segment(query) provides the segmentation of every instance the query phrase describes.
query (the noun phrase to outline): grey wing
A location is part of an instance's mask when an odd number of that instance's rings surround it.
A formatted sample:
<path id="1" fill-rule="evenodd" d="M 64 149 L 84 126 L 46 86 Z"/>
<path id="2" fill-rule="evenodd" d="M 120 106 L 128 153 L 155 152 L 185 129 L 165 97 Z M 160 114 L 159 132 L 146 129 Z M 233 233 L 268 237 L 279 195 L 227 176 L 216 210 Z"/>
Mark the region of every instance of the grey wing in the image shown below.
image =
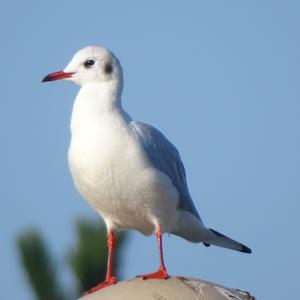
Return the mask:
<path id="1" fill-rule="evenodd" d="M 161 171 L 169 176 L 169 177 L 179 193 L 180 199 L 179 208 L 189 211 L 191 213 L 200 220 L 201 219 L 196 209 L 189 193 L 186 178 L 185 168 L 182 162 L 178 151 L 172 143 L 158 130 L 150 125 L 135 121 L 132 121 L 130 124 L 133 134 L 137 135 L 142 142 L 144 150 L 147 154 L 149 159 L 154 166 Z"/>

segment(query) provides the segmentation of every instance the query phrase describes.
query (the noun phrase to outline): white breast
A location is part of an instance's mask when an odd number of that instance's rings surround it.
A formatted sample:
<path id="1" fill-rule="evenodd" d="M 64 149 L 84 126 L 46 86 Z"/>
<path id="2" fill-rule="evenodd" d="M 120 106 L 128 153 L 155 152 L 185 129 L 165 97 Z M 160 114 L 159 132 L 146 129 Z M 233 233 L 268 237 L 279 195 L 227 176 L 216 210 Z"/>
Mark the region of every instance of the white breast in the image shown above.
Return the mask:
<path id="1" fill-rule="evenodd" d="M 82 128 L 73 132 L 69 153 L 69 163 L 71 172 L 75 185 L 82 196 L 95 210 L 111 223 L 118 227 L 136 229 L 147 234 L 152 233 L 157 218 L 167 232 L 172 222 L 170 217 L 176 209 L 178 199 L 178 195 L 169 178 L 150 166 L 141 148 L 124 123 L 112 116 L 92 128 Z"/>
<path id="2" fill-rule="evenodd" d="M 130 118 L 121 110 L 112 110 L 105 112 L 101 111 L 101 117 L 98 112 L 91 104 L 82 102 L 75 102 L 72 119 L 72 137 L 68 156 L 70 169 L 75 185 L 81 195 L 104 219 L 110 226 L 124 228 L 135 229 L 145 234 L 152 233 L 156 224 L 160 225 L 162 231 L 170 232 L 177 217 L 176 209 L 178 202 L 178 194 L 169 177 L 155 169 L 151 165 L 136 136 L 132 135 L 129 124 Z"/>

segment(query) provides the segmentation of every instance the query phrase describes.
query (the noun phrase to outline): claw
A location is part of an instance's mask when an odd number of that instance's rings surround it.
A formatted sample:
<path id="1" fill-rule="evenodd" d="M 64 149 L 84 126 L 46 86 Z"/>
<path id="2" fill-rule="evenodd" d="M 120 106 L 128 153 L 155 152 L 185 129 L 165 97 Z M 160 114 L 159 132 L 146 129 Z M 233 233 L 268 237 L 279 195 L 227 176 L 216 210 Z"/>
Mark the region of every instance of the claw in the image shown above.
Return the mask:
<path id="1" fill-rule="evenodd" d="M 92 288 L 87 291 L 84 292 L 82 296 L 85 296 L 93 293 L 101 289 L 117 283 L 116 277 L 111 277 L 109 278 L 103 282 L 99 283 L 99 284 Z"/>
<path id="2" fill-rule="evenodd" d="M 169 278 L 169 276 L 167 272 L 165 271 L 167 270 L 159 270 L 157 271 L 152 273 L 139 275 L 136 277 L 141 278 L 144 280 L 151 279 L 161 279 L 165 280 Z"/>

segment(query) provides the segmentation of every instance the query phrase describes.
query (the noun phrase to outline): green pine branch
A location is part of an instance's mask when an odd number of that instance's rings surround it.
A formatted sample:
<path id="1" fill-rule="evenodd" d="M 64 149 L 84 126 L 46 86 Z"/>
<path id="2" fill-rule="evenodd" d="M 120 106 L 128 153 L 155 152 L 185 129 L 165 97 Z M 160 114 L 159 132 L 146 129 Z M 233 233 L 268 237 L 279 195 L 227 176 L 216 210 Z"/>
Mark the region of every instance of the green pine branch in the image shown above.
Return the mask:
<path id="1" fill-rule="evenodd" d="M 105 279 L 107 256 L 107 247 L 106 242 L 107 236 L 106 229 L 104 224 L 93 220 L 81 219 L 76 222 L 76 245 L 67 251 L 67 261 L 77 284 L 75 294 L 74 288 L 70 288 L 68 296 L 62 292 L 56 266 L 53 262 L 55 261 L 50 254 L 42 236 L 39 232 L 33 229 L 24 231 L 18 236 L 17 241 L 18 250 L 23 268 L 27 276 L 28 280 L 37 300 L 59 300 L 70 299 L 70 295 L 76 294 L 80 296 L 82 292 L 89 289 Z M 123 232 L 117 234 L 117 239 L 114 258 L 114 274 L 118 275 L 121 263 L 122 253 L 127 235 Z"/>
<path id="2" fill-rule="evenodd" d="M 64 298 L 58 283 L 57 272 L 56 267 L 45 243 L 41 235 L 36 230 L 32 229 L 33 230 L 27 230 L 20 234 L 17 240 L 17 245 L 21 260 L 29 282 L 38 300 L 63 300 Z"/>

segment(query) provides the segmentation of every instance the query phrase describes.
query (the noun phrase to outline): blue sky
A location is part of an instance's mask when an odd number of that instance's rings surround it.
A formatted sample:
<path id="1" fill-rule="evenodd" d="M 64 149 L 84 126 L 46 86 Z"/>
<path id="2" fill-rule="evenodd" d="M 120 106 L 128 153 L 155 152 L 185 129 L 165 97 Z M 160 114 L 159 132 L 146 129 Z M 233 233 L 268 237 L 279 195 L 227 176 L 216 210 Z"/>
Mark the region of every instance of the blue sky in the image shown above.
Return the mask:
<path id="1" fill-rule="evenodd" d="M 1 85 L 2 91 L 0 116 L 1 158 L 0 259 L 2 270 L 0 277 L 2 298 L 12 298 L 28 300 L 33 298 L 19 264 L 15 248 L 15 236 L 29 226 L 38 227 L 48 240 L 50 250 L 63 261 L 64 249 L 72 244 L 74 236 L 74 220 L 79 216 L 96 216 L 74 189 L 68 170 L 66 156 L 70 136 L 69 123 L 73 100 L 79 88 L 64 82 L 46 85 L 39 83 L 44 75 L 63 68 L 78 49 L 91 44 L 102 45 L 111 49 L 121 60 L 125 74 L 123 105 L 133 118 L 155 125 L 178 147 L 186 167 L 190 190 L 199 212 L 206 224 L 244 243 L 253 249 L 253 254 L 246 255 L 216 247 L 206 248 L 175 237 L 165 237 L 166 266 L 171 274 L 191 276 L 213 281 L 226 286 L 248 290 L 259 299 L 285 299 L 298 293 L 300 237 L 299 198 L 300 141 L 299 120 L 300 110 L 299 65 L 300 59 L 299 14 L 300 4 L 296 1 L 154 1 L 43 1 L 11 1 L 0 3 L 1 58 Z M 126 250 L 123 276 L 127 278 L 155 269 L 158 262 L 154 238 L 133 232 Z"/>

